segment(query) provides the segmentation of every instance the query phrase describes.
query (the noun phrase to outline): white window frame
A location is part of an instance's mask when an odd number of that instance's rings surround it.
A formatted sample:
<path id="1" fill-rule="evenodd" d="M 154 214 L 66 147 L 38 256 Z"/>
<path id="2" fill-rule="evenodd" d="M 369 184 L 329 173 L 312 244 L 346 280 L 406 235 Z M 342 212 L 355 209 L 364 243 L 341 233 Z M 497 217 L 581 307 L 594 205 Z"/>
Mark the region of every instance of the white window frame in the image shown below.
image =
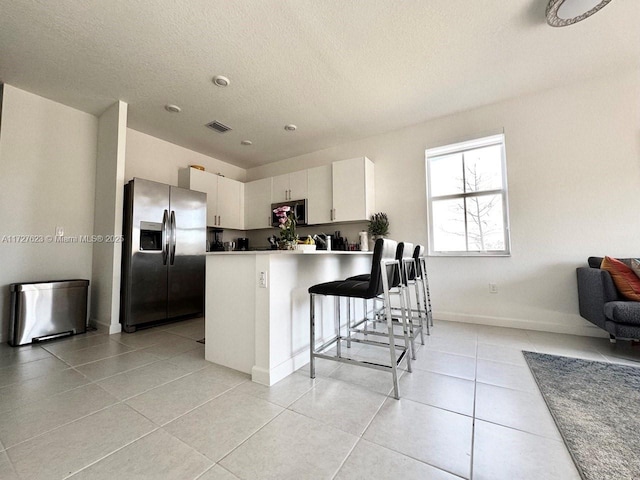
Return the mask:
<path id="1" fill-rule="evenodd" d="M 510 227 L 509 220 L 508 197 L 505 141 L 504 134 L 499 134 L 429 149 L 425 150 L 425 157 L 427 177 L 428 225 L 429 243 L 428 256 L 462 256 L 466 257 L 511 256 Z M 467 251 L 434 251 L 433 200 L 456 199 L 462 199 L 492 194 L 502 194 L 504 236 L 505 246 L 504 250 Z M 460 153 L 494 145 L 501 145 L 502 187 L 498 189 L 485 191 L 444 195 L 432 197 L 431 192 L 431 160 L 442 156 Z M 468 247 L 468 238 L 465 232 L 465 239 Z M 467 216 L 465 213 L 465 231 Z"/>

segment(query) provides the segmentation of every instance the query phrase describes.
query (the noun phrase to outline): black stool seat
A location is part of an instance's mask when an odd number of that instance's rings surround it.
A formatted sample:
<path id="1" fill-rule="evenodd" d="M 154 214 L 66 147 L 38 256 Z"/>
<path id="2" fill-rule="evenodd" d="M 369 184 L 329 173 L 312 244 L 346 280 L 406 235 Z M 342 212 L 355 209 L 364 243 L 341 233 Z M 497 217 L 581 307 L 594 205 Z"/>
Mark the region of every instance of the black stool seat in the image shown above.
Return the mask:
<path id="1" fill-rule="evenodd" d="M 374 288 L 371 288 L 371 283 L 368 278 L 367 281 L 356 281 L 352 280 L 338 281 L 333 281 L 315 285 L 309 288 L 308 293 L 313 294 L 355 298 L 370 299 L 376 297 L 378 294 Z"/>
<path id="2" fill-rule="evenodd" d="M 360 281 L 364 281 L 368 282 L 370 279 L 370 274 L 360 274 L 362 275 L 351 276 L 353 277 L 348 277 L 347 280 Z"/>

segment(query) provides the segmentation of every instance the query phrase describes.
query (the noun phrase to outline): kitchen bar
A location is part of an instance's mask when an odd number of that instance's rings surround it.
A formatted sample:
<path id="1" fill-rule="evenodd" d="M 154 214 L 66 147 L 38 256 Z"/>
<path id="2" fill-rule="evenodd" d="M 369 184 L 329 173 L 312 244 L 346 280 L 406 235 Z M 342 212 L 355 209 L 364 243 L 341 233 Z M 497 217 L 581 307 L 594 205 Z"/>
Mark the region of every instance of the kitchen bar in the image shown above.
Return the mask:
<path id="1" fill-rule="evenodd" d="M 271 251 L 217 252 L 207 254 L 206 275 L 206 299 L 205 306 L 206 338 L 205 359 L 252 375 L 252 381 L 266 385 L 272 385 L 309 362 L 309 297 L 307 290 L 311 285 L 369 272 L 371 268 L 371 252 L 321 251 Z M 316 326 L 318 339 L 327 338 L 334 334 L 333 317 L 333 301 L 325 299 L 315 307 L 323 310 L 324 324 Z"/>

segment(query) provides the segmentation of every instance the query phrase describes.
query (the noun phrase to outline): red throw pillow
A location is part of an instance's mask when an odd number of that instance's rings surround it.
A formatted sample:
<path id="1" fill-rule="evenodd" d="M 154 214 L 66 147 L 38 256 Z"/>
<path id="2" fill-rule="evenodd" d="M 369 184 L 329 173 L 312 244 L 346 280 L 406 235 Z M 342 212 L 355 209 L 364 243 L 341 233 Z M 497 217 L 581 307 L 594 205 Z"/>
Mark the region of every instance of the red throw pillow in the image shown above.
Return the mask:
<path id="1" fill-rule="evenodd" d="M 606 256 L 603 260 L 600 268 L 609 272 L 617 288 L 622 295 L 629 300 L 640 301 L 640 278 L 634 273 L 632 269 L 622 262 L 616 259 Z"/>

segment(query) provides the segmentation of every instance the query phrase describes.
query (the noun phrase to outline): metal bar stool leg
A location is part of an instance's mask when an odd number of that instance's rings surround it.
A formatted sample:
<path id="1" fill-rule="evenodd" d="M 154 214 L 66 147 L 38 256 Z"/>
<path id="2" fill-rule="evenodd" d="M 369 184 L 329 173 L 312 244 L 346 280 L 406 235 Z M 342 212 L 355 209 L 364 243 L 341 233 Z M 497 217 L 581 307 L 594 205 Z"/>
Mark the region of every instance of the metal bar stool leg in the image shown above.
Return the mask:
<path id="1" fill-rule="evenodd" d="M 336 296 L 334 298 L 334 322 L 335 330 L 337 341 L 336 347 L 337 357 L 342 357 L 341 352 L 341 333 L 340 310 L 340 297 Z"/>
<path id="2" fill-rule="evenodd" d="M 389 283 L 384 269 L 389 268 L 383 264 L 382 266 L 383 272 L 382 279 L 385 299 L 384 304 L 384 308 L 387 324 L 389 342 L 390 360 L 392 374 L 394 394 L 394 398 L 399 399 L 399 386 L 397 370 L 397 358 L 395 348 L 395 343 L 393 325 L 390 301 L 389 288 Z M 409 361 L 410 356 L 407 356 L 407 361 Z M 406 338 L 406 332 L 405 334 L 405 340 Z"/>
<path id="3" fill-rule="evenodd" d="M 352 299 L 348 297 L 347 298 L 347 348 L 351 348 L 351 329 L 352 323 L 351 318 L 351 313 Z"/>
<path id="4" fill-rule="evenodd" d="M 418 316 L 420 320 L 420 323 L 422 327 L 420 331 L 421 344 L 425 345 L 424 337 L 425 323 L 426 325 L 426 329 L 428 330 L 428 323 L 426 319 L 426 315 L 421 305 L 420 290 L 418 283 L 420 281 L 417 277 L 414 282 L 417 311 L 418 311 Z"/>
<path id="5" fill-rule="evenodd" d="M 316 375 L 315 370 L 315 295 L 310 293 L 310 378 L 315 378 Z"/>

